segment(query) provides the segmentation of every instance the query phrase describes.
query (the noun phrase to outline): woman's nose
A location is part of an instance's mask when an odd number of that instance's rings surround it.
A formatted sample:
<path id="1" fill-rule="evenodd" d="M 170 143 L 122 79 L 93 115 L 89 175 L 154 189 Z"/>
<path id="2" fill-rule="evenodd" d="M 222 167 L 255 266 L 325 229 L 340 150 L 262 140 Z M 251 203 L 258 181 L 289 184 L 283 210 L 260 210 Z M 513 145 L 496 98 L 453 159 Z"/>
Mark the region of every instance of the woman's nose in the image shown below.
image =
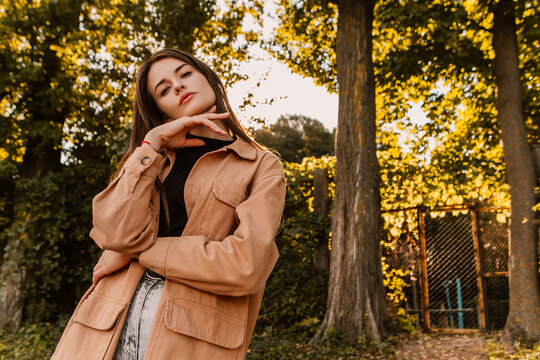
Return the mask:
<path id="1" fill-rule="evenodd" d="M 180 91 L 184 90 L 185 86 L 186 85 L 181 84 L 177 84 L 175 88 L 176 89 L 176 93 L 180 93 Z"/>

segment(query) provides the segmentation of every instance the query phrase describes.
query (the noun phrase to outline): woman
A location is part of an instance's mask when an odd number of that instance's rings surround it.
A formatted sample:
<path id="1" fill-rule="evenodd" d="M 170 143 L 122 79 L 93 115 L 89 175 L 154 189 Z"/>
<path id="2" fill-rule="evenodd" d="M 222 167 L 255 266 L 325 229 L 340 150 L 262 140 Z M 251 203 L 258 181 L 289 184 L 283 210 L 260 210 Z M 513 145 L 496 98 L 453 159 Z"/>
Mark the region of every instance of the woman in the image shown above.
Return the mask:
<path id="1" fill-rule="evenodd" d="M 93 226 L 90 235 L 103 252 L 94 270 L 93 283 L 81 299 L 66 327 L 52 359 L 171 359 L 210 360 L 244 359 L 251 339 L 266 282 L 279 256 L 274 240 L 282 216 L 286 187 L 282 166 L 278 158 L 249 137 L 233 113 L 223 86 L 214 71 L 193 56 L 180 50 L 164 49 L 154 54 L 138 71 L 130 145 L 109 185 L 93 199 Z"/>

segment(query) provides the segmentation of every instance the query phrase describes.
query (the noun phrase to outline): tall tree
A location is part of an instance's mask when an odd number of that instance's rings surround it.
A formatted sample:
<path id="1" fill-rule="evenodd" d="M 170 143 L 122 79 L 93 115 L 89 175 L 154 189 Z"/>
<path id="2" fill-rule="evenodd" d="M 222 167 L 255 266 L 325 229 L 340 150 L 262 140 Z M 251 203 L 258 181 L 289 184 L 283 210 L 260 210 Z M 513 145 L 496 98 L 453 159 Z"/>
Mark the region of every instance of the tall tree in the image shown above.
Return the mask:
<path id="1" fill-rule="evenodd" d="M 535 169 L 532 153 L 528 143 L 523 117 L 522 86 L 519 65 L 519 54 L 516 34 L 515 15 L 515 6 L 513 0 L 500 0 L 491 7 L 494 15 L 493 26 L 493 48 L 495 52 L 494 67 L 497 90 L 496 104 L 498 115 L 511 199 L 511 211 L 509 257 L 509 273 L 510 307 L 503 337 L 511 343 L 520 337 L 535 341 L 540 339 L 540 293 L 537 262 L 538 230 L 534 220 L 536 216 L 533 207 L 536 203 L 534 189 L 536 184 Z"/>
<path id="2" fill-rule="evenodd" d="M 349 342 L 356 343 L 362 339 L 380 343 L 386 331 L 386 304 L 381 265 L 380 230 L 381 223 L 379 181 L 379 167 L 376 154 L 375 87 L 372 59 L 372 28 L 374 1 L 343 0 L 338 2 L 337 65 L 339 96 L 339 111 L 335 145 L 336 163 L 336 175 L 335 196 L 332 208 L 332 245 L 327 309 L 325 317 L 313 341 L 321 338 L 329 328 L 333 328 Z"/>
<path id="3" fill-rule="evenodd" d="M 375 6 L 374 33 L 374 67 L 377 86 L 376 95 L 378 130 L 378 153 L 382 179 L 382 199 L 385 208 L 397 208 L 423 204 L 428 206 L 458 204 L 470 201 L 483 201 L 500 206 L 509 206 L 508 182 L 495 103 L 495 79 L 493 42 L 493 12 L 487 4 L 497 1 L 466 1 L 456 0 L 431 2 L 379 0 Z M 301 2 L 305 7 L 293 6 L 289 0 L 282 0 L 280 16 L 282 22 L 277 29 L 274 40 L 267 45 L 268 49 L 295 71 L 315 78 L 316 83 L 325 85 L 331 91 L 337 90 L 335 42 L 337 14 L 320 2 L 312 1 Z M 537 44 L 540 34 L 538 0 L 513 1 L 516 9 L 518 43 L 523 97 L 523 116 L 528 142 L 533 145 L 540 141 L 540 65 L 540 55 Z M 410 119 L 407 113 L 414 101 L 420 104 L 429 121 Z"/>

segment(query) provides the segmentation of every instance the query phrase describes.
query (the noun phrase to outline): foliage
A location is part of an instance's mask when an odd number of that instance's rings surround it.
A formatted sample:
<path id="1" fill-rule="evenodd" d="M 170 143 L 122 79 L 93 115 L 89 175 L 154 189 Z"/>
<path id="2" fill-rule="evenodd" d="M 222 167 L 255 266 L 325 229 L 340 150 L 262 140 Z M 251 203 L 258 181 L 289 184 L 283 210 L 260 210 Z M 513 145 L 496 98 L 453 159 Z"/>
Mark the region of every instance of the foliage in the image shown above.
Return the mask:
<path id="1" fill-rule="evenodd" d="M 0 99 L 2 154 L 14 162 L 21 162 L 28 144 L 36 147 L 36 151 L 52 142 L 55 147 L 63 146 L 63 151 L 69 162 L 83 162 L 89 159 L 115 162 L 125 148 L 132 105 L 132 93 L 136 66 L 158 48 L 165 46 L 176 47 L 199 54 L 212 65 L 228 85 L 241 79 L 238 70 L 238 63 L 246 59 L 246 47 L 256 36 L 246 36 L 240 30 L 241 23 L 251 10 L 240 2 L 217 14 L 215 0 L 163 1 L 74 1 L 61 0 L 38 2 L 28 6 L 23 3 L 5 1 L 1 3 L 0 20 L 0 69 L 0 87 L 2 91 Z M 207 42 L 203 42 L 202 34 L 209 37 Z"/>
<path id="2" fill-rule="evenodd" d="M 196 56 L 213 68 L 218 74 L 226 87 L 230 86 L 238 81 L 247 79 L 248 75 L 242 72 L 242 63 L 255 58 L 248 50 L 250 46 L 259 41 L 261 36 L 261 31 L 247 30 L 243 27 L 245 21 L 253 22 L 258 14 L 262 13 L 263 1 L 234 0 L 225 2 L 226 6 L 218 8 L 214 6 L 210 12 L 211 16 L 202 26 L 195 28 L 193 35 L 194 39 L 193 48 Z M 252 94 L 249 94 L 240 109 L 252 105 Z M 175 22 L 169 23 L 175 32 L 179 33 Z M 163 7 L 164 12 L 168 12 L 171 8 Z M 198 0 L 192 0 L 196 5 Z M 180 3 L 185 1 L 174 0 Z M 215 0 L 210 1 L 215 4 Z"/>
<path id="3" fill-rule="evenodd" d="M 389 318 L 397 324 L 398 329 L 407 333 L 410 335 L 415 335 L 416 322 L 417 322 L 416 316 L 407 314 L 404 308 L 407 301 L 404 291 L 405 288 L 410 286 L 406 279 L 407 274 L 403 270 L 391 268 L 385 261 L 384 255 L 382 258 L 382 268 L 384 276 L 383 283 L 387 291 L 387 300 L 389 304 Z M 383 240 L 383 247 L 388 246 Z"/>
<path id="4" fill-rule="evenodd" d="M 383 281 L 385 287 L 392 291 L 388 295 L 390 301 L 397 305 L 406 299 L 403 290 L 406 287 L 410 286 L 403 279 L 407 274 L 403 270 L 397 269 L 390 269 L 388 264 L 385 263 L 385 260 L 383 256 L 383 266 L 382 266 L 385 277 Z"/>
<path id="5" fill-rule="evenodd" d="M 375 343 L 359 343 L 353 346 L 347 345 L 344 340 L 336 335 L 326 337 L 314 344 L 308 344 L 309 338 L 304 336 L 289 337 L 280 335 L 279 337 L 264 334 L 254 336 L 249 349 L 246 359 L 253 360 L 295 359 L 316 360 L 353 359 L 387 359 L 392 358 L 395 354 L 395 345 L 398 343 L 396 338 L 390 337 L 381 344 L 380 350 Z"/>
<path id="6" fill-rule="evenodd" d="M 17 171 L 15 165 L 9 162 L 0 160 L 0 233 L 2 233 L 11 223 L 13 216 L 13 197 L 9 195 L 14 193 L 15 185 L 13 179 Z M 0 236 L 0 256 L 3 255 L 3 250 L 6 244 L 5 239 Z"/>
<path id="7" fill-rule="evenodd" d="M 301 115 L 281 115 L 274 124 L 260 129 L 254 130 L 253 134 L 256 140 L 268 147 L 275 149 L 281 156 L 282 160 L 289 162 L 301 162 L 304 157 L 318 157 L 334 154 L 334 140 L 335 128 L 332 133 L 327 130 L 322 123 L 317 120 Z"/>
<path id="8" fill-rule="evenodd" d="M 93 265 L 99 254 L 100 250 L 88 236 L 91 225 L 91 209 L 92 197 L 106 182 L 106 172 L 101 169 L 94 169 L 94 174 L 80 166 L 65 167 L 62 172 L 52 172 L 42 178 L 21 179 L 15 183 L 14 209 L 14 219 L 3 235 L 7 238 L 6 254 L 18 254 L 17 257 L 5 256 L 2 266 L 2 274 L 23 270 L 25 278 L 22 289 L 26 304 L 22 317 L 32 322 L 56 321 L 58 314 L 66 314 L 72 311 L 82 293 L 90 286 Z"/>
<path id="9" fill-rule="evenodd" d="M 488 202 L 496 206 L 508 206 L 509 200 L 494 101 L 495 89 L 492 64 L 494 55 L 491 46 L 492 17 L 484 1 L 461 1 L 454 0 L 429 2 L 384 0 L 376 3 L 373 33 L 374 37 L 373 56 L 377 87 L 378 154 L 382 180 L 383 208 L 411 207 L 421 204 L 428 206 L 458 204 L 471 201 Z M 295 72 L 313 78 L 315 83 L 324 86 L 330 91 L 337 91 L 337 76 L 335 50 L 338 10 L 333 2 L 318 0 L 298 1 L 280 0 L 276 15 L 278 22 L 274 37 L 265 44 L 266 48 Z M 530 144 L 538 143 L 540 123 L 537 116 L 540 96 L 537 39 L 540 30 L 536 0 L 516 2 L 524 103 L 524 111 Z M 415 103 L 426 113 L 428 121 L 411 118 L 409 112 Z"/>
<path id="10" fill-rule="evenodd" d="M 292 0 L 279 0 L 277 12 L 278 25 L 274 32 L 274 37 L 268 41 L 263 43 L 262 47 L 266 49 L 278 59 L 286 63 L 292 71 L 306 77 L 310 77 L 314 79 L 316 85 L 324 86 L 332 93 L 337 93 L 336 43 L 338 5 L 326 0 L 306 0 L 301 2 Z"/>
<path id="11" fill-rule="evenodd" d="M 277 264 L 268 280 L 256 330 L 257 332 L 278 333 L 312 332 L 324 315 L 326 304 L 328 272 L 316 269 L 314 264 L 315 250 L 319 241 L 328 242 L 328 235 L 330 231 L 330 215 L 320 218 L 313 212 L 313 171 L 317 168 L 327 169 L 331 194 L 328 200 L 330 207 L 333 190 L 333 182 L 334 176 L 333 165 L 334 159 L 330 157 L 315 158 L 307 157 L 300 163 L 284 163 L 284 169 L 288 186 L 282 227 L 277 236 L 276 241 L 280 254 Z"/>
<path id="12" fill-rule="evenodd" d="M 50 359 L 59 340 L 65 326 L 65 319 L 56 323 L 29 323 L 25 324 L 19 329 L 15 331 L 4 329 L 0 329 L 0 360 L 10 360 L 14 359 L 21 360 L 42 360 Z"/>
<path id="13" fill-rule="evenodd" d="M 540 343 L 531 343 L 524 339 L 518 339 L 510 350 L 507 345 L 497 341 L 493 340 L 488 343 L 488 351 L 487 355 L 489 360 L 500 360 L 531 359 L 536 359 L 540 358 Z"/>

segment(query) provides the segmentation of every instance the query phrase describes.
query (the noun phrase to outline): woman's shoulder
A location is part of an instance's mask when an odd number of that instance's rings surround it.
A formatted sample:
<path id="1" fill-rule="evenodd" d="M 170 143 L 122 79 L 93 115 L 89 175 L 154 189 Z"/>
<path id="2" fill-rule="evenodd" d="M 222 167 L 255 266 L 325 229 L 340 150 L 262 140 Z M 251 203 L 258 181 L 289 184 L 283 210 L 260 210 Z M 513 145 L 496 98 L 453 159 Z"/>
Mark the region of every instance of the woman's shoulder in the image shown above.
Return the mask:
<path id="1" fill-rule="evenodd" d="M 284 172 L 282 162 L 279 156 L 279 154 L 269 150 L 257 149 L 258 167 L 258 173 L 264 177 L 269 176 L 276 175 L 280 175 L 284 176 Z"/>
<path id="2" fill-rule="evenodd" d="M 261 148 L 257 146 L 253 143 L 238 135 L 234 142 L 228 145 L 227 147 L 235 151 L 241 158 L 249 160 L 254 160 L 258 163 L 262 162 L 266 163 L 270 162 L 280 166 L 281 168 L 281 160 L 279 154 L 276 150 L 271 149 Z"/>

